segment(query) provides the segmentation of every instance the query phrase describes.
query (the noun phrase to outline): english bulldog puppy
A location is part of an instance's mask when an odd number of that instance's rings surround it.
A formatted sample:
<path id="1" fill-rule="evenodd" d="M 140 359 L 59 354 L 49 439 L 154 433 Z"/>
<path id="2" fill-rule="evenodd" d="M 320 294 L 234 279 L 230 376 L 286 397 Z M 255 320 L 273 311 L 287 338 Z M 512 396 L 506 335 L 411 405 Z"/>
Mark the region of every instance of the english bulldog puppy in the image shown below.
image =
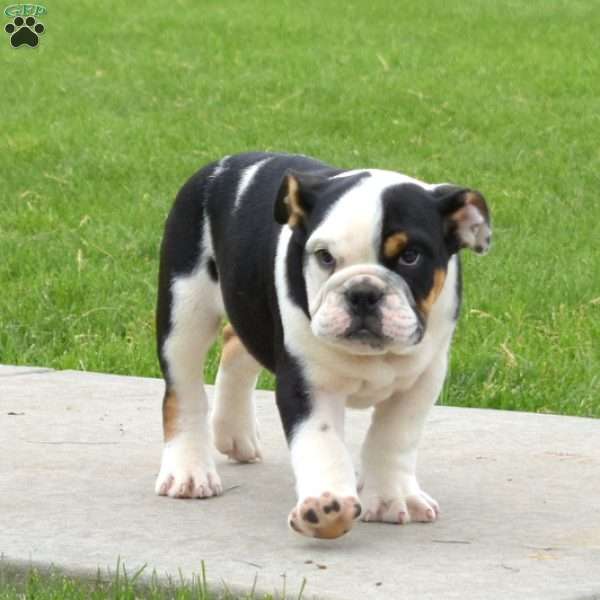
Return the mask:
<path id="1" fill-rule="evenodd" d="M 339 169 L 305 156 L 274 153 L 247 153 L 225 157 L 202 168 L 182 186 L 167 220 L 161 250 L 157 318 L 158 355 L 166 384 L 163 405 L 164 450 L 155 492 L 175 498 L 207 498 L 221 494 L 223 488 L 212 457 L 212 446 L 240 463 L 261 460 L 252 393 L 262 366 L 276 375 L 276 401 L 289 446 L 298 499 L 288 516 L 289 527 L 302 535 L 331 539 L 348 533 L 356 519 L 393 523 L 433 522 L 439 514 L 438 503 L 420 487 L 416 475 L 417 448 L 426 417 L 440 393 L 447 370 L 449 350 L 461 303 L 460 249 L 468 248 L 482 254 L 490 247 L 490 214 L 482 194 L 470 188 L 447 184 L 429 184 L 400 173 L 375 169 Z M 359 482 L 344 440 L 345 407 L 371 409 L 372 420 L 362 448 Z M 203 360 L 218 335 L 224 318 L 230 322 L 224 329 L 224 343 L 211 416 L 203 383 Z"/>

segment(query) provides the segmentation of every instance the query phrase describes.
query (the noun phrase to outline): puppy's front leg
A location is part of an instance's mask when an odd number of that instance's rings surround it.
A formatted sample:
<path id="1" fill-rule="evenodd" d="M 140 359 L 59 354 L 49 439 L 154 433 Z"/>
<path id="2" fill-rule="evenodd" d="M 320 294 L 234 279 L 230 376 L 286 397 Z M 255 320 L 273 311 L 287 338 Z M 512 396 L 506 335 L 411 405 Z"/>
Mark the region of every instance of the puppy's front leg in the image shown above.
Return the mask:
<path id="1" fill-rule="evenodd" d="M 443 352 L 420 377 L 410 390 L 395 395 L 375 407 L 370 428 L 362 448 L 361 497 L 364 521 L 379 521 L 402 524 L 412 521 L 430 522 L 435 520 L 439 513 L 438 503 L 419 487 L 416 475 L 417 447 L 426 417 L 441 390 L 446 372 L 447 358 Z"/>
<path id="2" fill-rule="evenodd" d="M 299 533 L 310 537 L 325 538 L 336 538 L 346 533 L 352 528 L 354 520 L 360 515 L 361 509 L 357 496 L 355 475 L 351 459 L 343 440 L 345 396 L 317 390 L 308 391 L 296 381 L 290 381 L 278 374 L 277 397 L 278 405 L 290 447 L 292 464 L 295 476 L 298 501 L 288 518 L 289 526 Z"/>

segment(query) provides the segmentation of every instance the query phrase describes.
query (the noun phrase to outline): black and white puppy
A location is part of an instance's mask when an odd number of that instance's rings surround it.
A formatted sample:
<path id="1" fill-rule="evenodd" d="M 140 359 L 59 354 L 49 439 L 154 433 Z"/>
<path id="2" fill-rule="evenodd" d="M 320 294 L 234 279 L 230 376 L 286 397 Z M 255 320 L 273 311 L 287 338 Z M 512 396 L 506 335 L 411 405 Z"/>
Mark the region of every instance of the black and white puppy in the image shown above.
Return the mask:
<path id="1" fill-rule="evenodd" d="M 346 533 L 360 514 L 363 520 L 396 523 L 436 520 L 439 504 L 419 487 L 416 476 L 417 446 L 427 414 L 439 395 L 447 371 L 448 353 L 460 305 L 461 281 L 458 250 L 468 247 L 481 254 L 489 248 L 491 230 L 488 208 L 480 192 L 448 184 L 431 185 L 399 173 L 373 169 L 343 170 L 304 156 L 264 153 L 230 155 L 201 169 L 182 188 L 168 217 L 161 252 L 157 321 L 158 352 L 166 383 L 163 407 L 164 449 L 155 492 L 177 498 L 218 496 L 223 489 L 212 458 L 213 438 L 218 450 L 241 463 L 261 459 L 252 394 L 261 365 L 276 374 L 276 400 L 291 453 L 298 499 L 288 518 L 293 530 L 312 537 L 333 538 Z M 361 452 L 360 483 L 343 439 L 345 408 L 373 408 L 372 421 Z M 211 420 L 203 380 L 203 359 L 218 334 L 224 316 L 231 322 L 225 329 L 223 352 L 216 382 L 216 398 Z"/>

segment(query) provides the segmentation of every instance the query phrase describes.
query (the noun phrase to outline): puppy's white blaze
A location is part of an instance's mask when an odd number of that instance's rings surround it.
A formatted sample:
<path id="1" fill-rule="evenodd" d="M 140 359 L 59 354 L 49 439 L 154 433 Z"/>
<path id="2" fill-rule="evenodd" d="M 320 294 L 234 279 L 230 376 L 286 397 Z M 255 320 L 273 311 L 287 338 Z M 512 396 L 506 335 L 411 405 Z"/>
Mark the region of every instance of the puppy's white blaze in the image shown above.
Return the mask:
<path id="1" fill-rule="evenodd" d="M 317 228 L 313 231 L 307 243 L 308 250 L 314 249 L 314 240 L 322 240 L 331 244 L 327 249 L 336 257 L 343 257 L 343 266 L 365 263 L 373 263 L 377 261 L 377 251 L 379 247 L 380 233 L 380 225 L 382 216 L 381 197 L 381 185 L 366 177 L 345 193 L 331 208 Z"/>
<path id="2" fill-rule="evenodd" d="M 239 182 L 233 209 L 234 211 L 238 209 L 242 198 L 246 191 L 249 187 L 261 167 L 271 160 L 271 157 L 267 157 L 245 168 L 242 173 Z"/>
<path id="3" fill-rule="evenodd" d="M 426 189 L 432 189 L 434 186 L 410 176 L 397 172 L 381 169 L 358 169 L 344 172 L 333 177 L 331 179 L 341 178 L 359 174 L 362 173 L 368 173 L 371 175 L 370 179 L 378 184 L 382 190 L 389 186 L 407 183 L 414 184 Z"/>

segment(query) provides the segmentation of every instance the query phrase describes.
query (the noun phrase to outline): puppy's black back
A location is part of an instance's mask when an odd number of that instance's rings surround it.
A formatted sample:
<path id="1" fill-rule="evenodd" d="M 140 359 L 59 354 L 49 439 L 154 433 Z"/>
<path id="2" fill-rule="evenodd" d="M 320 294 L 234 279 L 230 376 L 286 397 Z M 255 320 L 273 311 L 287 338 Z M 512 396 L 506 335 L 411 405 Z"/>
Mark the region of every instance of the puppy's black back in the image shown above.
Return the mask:
<path id="1" fill-rule="evenodd" d="M 166 367 L 160 350 L 171 328 L 170 318 L 172 301 L 171 284 L 176 277 L 188 275 L 198 268 L 205 268 L 213 280 L 220 285 L 228 318 L 249 351 L 268 369 L 274 370 L 277 348 L 282 342 L 281 325 L 274 284 L 274 261 L 280 226 L 274 219 L 274 205 L 280 185 L 287 169 L 330 176 L 343 172 L 315 159 L 298 155 L 253 152 L 228 156 L 205 166 L 192 176 L 179 191 L 166 223 L 161 249 L 157 319 L 157 338 L 160 363 L 167 378 Z M 210 240 L 203 239 L 207 222 L 210 229 Z"/>
<path id="2" fill-rule="evenodd" d="M 266 153 L 248 153 L 230 157 L 223 163 L 221 171 L 208 187 L 207 212 L 210 221 L 216 262 L 227 315 L 238 334 L 248 349 L 264 366 L 273 371 L 278 347 L 282 341 L 281 325 L 274 284 L 276 246 L 281 226 L 274 220 L 274 208 L 276 196 L 287 169 L 333 175 L 340 172 L 319 161 L 302 156 Z M 242 183 L 246 169 L 257 164 L 256 172 L 244 187 Z"/>

